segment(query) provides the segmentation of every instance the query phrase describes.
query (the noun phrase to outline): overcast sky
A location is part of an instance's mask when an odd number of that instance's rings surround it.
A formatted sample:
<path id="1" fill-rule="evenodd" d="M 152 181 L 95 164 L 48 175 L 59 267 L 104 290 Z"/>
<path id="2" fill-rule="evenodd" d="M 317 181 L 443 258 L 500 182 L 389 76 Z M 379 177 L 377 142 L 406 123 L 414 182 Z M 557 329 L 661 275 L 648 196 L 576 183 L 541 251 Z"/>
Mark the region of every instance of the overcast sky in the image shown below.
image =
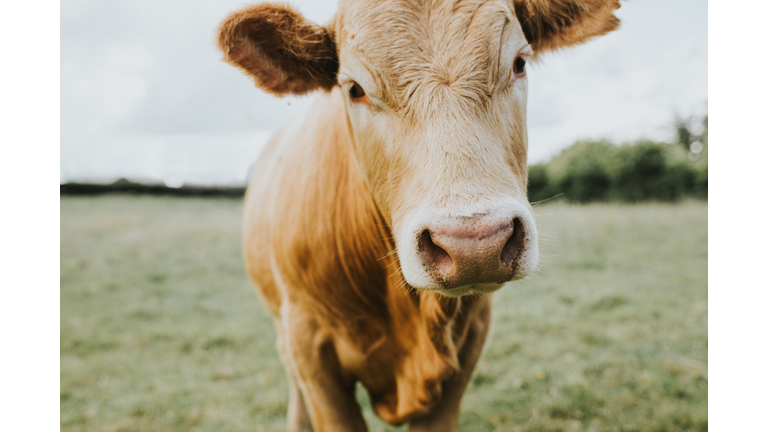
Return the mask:
<path id="1" fill-rule="evenodd" d="M 275 126 L 294 113 L 306 110 L 314 96 L 278 99 L 259 90 L 239 71 L 223 62 L 214 42 L 217 24 L 228 15 L 249 3 L 233 0 L 170 2 L 143 0 L 105 2 L 92 0 L 61 0 L 61 180 L 109 180 L 121 177 L 160 181 L 173 185 L 188 183 L 236 183 L 244 181 L 246 170 Z M 707 112 L 707 2 L 699 0 L 629 0 L 616 13 L 623 20 L 620 30 L 579 47 L 547 55 L 529 69 L 528 123 L 530 164 L 545 161 L 578 139 L 606 137 L 620 143 L 640 138 L 671 139 L 674 116 L 701 116 Z M 290 2 L 315 22 L 325 22 L 336 10 L 336 0 L 294 0 Z"/>

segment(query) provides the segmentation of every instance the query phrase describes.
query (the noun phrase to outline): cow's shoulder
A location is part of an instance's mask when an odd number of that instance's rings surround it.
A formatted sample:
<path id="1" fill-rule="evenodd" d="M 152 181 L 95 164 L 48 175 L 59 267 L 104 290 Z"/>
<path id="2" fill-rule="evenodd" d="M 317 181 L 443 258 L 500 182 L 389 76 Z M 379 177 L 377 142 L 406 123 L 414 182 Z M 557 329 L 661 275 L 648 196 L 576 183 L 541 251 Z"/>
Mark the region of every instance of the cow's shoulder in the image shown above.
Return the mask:
<path id="1" fill-rule="evenodd" d="M 333 92 L 321 94 L 305 116 L 287 123 L 270 142 L 254 168 L 246 197 L 244 231 L 247 267 L 250 275 L 264 296 L 277 299 L 276 307 L 269 307 L 277 314 L 280 299 L 286 296 L 300 307 L 329 320 L 347 320 L 356 317 L 386 318 L 385 298 L 387 273 L 382 259 L 392 253 L 391 235 L 382 219 L 354 156 L 349 134 L 343 101 L 336 88 Z"/>

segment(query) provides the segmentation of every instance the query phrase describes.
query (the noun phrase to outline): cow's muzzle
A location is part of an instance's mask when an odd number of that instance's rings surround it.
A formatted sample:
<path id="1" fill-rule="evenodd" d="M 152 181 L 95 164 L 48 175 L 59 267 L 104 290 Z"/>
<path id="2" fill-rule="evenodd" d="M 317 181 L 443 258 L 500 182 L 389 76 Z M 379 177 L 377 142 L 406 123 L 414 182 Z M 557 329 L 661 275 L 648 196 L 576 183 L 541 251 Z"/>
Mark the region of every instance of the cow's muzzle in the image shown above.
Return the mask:
<path id="1" fill-rule="evenodd" d="M 507 217 L 482 215 L 466 218 L 446 218 L 433 222 L 418 234 L 418 253 L 427 272 L 442 289 L 450 289 L 469 285 L 488 284 L 499 284 L 525 276 L 520 270 L 519 265 L 527 246 L 526 224 L 521 216 Z"/>

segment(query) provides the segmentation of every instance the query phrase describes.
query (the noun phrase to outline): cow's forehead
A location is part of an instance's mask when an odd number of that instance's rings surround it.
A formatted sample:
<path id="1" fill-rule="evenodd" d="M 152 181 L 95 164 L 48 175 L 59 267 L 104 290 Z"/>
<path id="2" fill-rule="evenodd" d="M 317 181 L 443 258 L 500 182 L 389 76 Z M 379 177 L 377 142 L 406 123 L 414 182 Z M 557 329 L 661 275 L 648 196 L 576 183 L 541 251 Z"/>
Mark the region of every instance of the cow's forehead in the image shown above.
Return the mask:
<path id="1" fill-rule="evenodd" d="M 483 104 L 492 91 L 499 70 L 499 57 L 502 31 L 507 24 L 519 25 L 514 17 L 514 12 L 504 0 L 392 0 L 388 1 L 362 0 L 341 1 L 336 38 L 341 49 L 351 52 L 367 67 L 394 107 L 408 110 L 419 98 L 419 94 L 451 94 Z"/>

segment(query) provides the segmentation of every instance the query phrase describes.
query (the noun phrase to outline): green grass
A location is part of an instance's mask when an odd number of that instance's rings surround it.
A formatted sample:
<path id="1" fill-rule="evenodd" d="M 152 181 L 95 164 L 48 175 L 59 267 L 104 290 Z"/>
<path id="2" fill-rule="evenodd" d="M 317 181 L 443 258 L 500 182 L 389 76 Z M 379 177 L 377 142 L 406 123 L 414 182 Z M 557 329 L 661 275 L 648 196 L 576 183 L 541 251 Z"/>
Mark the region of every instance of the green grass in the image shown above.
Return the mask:
<path id="1" fill-rule="evenodd" d="M 244 274 L 239 240 L 241 204 L 239 200 L 110 196 L 61 199 L 61 431 L 145 431 L 149 430 L 230 431 L 284 431 L 287 405 L 287 383 L 276 352 L 273 323 Z M 543 257 L 539 274 L 501 290 L 495 298 L 493 335 L 465 396 L 460 420 L 462 431 L 707 431 L 707 204 L 700 201 L 679 204 L 607 205 L 570 206 L 557 203 L 536 207 Z M 358 392 L 372 431 L 406 430 L 386 426 L 373 415 L 362 391 Z"/>

